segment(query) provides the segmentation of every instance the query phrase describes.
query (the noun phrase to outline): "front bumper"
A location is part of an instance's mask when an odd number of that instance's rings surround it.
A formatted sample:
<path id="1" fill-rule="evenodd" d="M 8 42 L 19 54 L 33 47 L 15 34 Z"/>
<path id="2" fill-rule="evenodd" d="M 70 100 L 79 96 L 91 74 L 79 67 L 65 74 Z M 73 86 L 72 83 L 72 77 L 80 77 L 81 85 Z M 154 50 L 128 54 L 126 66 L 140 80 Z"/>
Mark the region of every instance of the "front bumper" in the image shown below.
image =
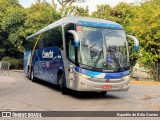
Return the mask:
<path id="1" fill-rule="evenodd" d="M 115 80 L 110 79 L 110 82 L 106 83 L 108 82 L 98 82 L 98 80 L 96 81 L 94 81 L 82 78 L 77 77 L 76 86 L 76 90 L 79 91 L 128 91 L 128 90 L 130 86 L 130 79 L 123 81 L 125 80 L 119 79 L 113 79 Z M 106 88 L 104 89 L 102 86 L 112 86 L 108 88 Z M 118 82 L 112 82 L 114 81 L 120 81 Z M 103 81 L 105 81 L 104 79 Z"/>

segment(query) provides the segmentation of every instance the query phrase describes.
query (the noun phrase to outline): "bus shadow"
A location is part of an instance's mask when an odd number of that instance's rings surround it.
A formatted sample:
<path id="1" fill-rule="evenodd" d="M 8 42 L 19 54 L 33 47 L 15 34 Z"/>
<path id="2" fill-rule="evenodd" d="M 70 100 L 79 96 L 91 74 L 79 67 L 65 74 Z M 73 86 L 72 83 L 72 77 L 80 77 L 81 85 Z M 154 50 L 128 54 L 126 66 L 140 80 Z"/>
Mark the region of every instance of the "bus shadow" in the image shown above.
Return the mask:
<path id="1" fill-rule="evenodd" d="M 109 94 L 108 93 L 105 95 L 98 92 L 82 92 L 78 91 L 68 90 L 67 95 L 68 95 L 75 98 L 80 99 L 120 99 L 120 97 Z"/>
<path id="2" fill-rule="evenodd" d="M 67 95 L 71 97 L 73 97 L 79 99 L 118 99 L 122 98 L 120 97 L 106 93 L 108 94 L 105 95 L 98 92 L 84 92 L 76 91 L 68 89 L 67 90 L 66 96 Z M 61 92 L 61 91 L 60 87 L 51 83 L 41 80 L 37 79 L 34 83 L 38 84 L 53 90 L 57 92 Z"/>
<path id="3" fill-rule="evenodd" d="M 36 81 L 34 81 L 33 83 L 35 83 L 47 88 L 57 91 L 57 92 L 61 92 L 61 90 L 59 86 L 53 84 L 39 79 L 36 79 Z M 32 82 L 32 81 L 31 82 Z"/>

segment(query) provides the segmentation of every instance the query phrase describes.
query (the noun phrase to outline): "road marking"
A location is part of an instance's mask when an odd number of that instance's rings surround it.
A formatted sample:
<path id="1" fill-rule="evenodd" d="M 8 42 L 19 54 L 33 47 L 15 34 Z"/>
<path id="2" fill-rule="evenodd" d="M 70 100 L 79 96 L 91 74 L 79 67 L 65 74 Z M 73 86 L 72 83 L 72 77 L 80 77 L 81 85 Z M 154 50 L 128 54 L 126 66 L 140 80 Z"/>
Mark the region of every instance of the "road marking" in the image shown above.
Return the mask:
<path id="1" fill-rule="evenodd" d="M 155 104 L 153 102 L 150 101 L 151 98 L 156 98 L 156 97 L 160 97 L 160 94 L 150 94 L 153 95 L 153 96 L 150 96 L 149 94 L 145 94 L 143 99 L 140 100 L 144 100 L 146 103 L 153 107 L 152 108 L 156 109 L 157 111 L 160 111 L 160 106 Z M 140 97 L 138 97 L 138 96 L 132 93 L 131 95 L 136 99 L 140 99 Z M 154 96 L 154 97 L 153 97 Z"/>
<path id="2" fill-rule="evenodd" d="M 152 106 L 154 108 L 159 111 L 160 111 L 160 106 L 155 104 L 149 100 L 154 97 L 151 97 L 149 94 L 147 95 L 148 94 L 144 95 L 144 98 L 145 102 L 146 102 Z M 156 96 L 159 97 L 160 97 L 160 95 Z"/>

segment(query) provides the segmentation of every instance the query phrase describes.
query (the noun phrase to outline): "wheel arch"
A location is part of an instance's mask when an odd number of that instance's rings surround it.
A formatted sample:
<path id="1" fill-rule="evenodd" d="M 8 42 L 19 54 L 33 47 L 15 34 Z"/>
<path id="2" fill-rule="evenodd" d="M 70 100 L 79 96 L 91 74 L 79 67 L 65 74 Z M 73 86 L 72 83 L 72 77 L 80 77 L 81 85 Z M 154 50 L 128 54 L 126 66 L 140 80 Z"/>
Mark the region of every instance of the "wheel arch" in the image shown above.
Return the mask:
<path id="1" fill-rule="evenodd" d="M 65 84 L 66 87 L 66 79 L 64 70 L 61 68 L 59 68 L 57 72 L 57 85 L 59 85 L 59 77 L 63 75 L 64 79 L 63 77 L 63 80 Z"/>

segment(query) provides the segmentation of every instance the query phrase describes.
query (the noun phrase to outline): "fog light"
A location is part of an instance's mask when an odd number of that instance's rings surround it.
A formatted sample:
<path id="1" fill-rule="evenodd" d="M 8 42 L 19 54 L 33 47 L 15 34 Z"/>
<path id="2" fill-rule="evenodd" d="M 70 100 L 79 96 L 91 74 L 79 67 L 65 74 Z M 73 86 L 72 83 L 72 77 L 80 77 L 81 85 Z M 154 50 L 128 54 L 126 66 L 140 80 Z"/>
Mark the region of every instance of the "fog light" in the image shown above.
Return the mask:
<path id="1" fill-rule="evenodd" d="M 128 84 L 124 86 L 124 89 L 128 88 L 130 85 L 131 84 Z"/>
<path id="2" fill-rule="evenodd" d="M 84 83 L 80 83 L 82 87 L 87 87 Z"/>

